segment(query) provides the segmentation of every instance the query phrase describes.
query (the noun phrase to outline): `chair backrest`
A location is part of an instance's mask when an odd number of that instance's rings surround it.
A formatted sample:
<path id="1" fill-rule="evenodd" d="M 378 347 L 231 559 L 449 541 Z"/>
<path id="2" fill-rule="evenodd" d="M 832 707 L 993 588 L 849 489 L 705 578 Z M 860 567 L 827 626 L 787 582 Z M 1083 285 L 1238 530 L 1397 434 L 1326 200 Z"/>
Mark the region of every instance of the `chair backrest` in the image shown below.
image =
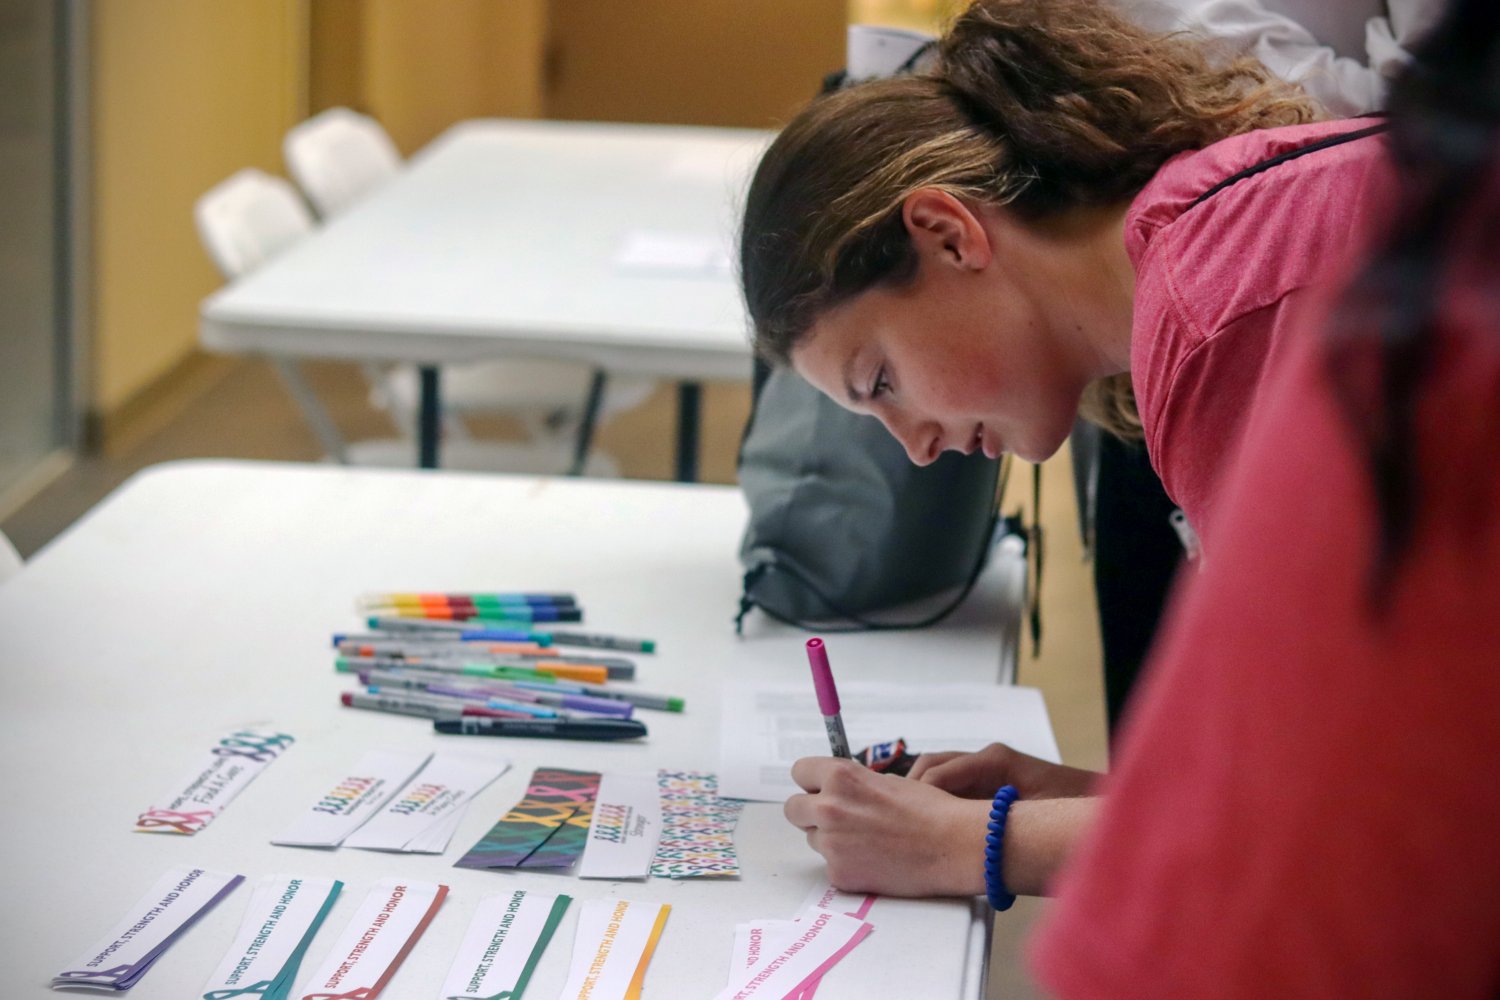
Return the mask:
<path id="1" fill-rule="evenodd" d="M 22 558 L 9 540 L 4 534 L 0 532 L 0 583 L 19 572 L 23 566 Z"/>
<path id="2" fill-rule="evenodd" d="M 342 211 L 400 171 L 402 160 L 393 142 L 380 124 L 370 117 L 339 106 L 322 112 L 292 128 L 283 139 L 283 151 L 288 170 L 319 215 L 325 218 Z"/>
<path id="3" fill-rule="evenodd" d="M 254 168 L 246 168 L 236 173 L 201 196 L 195 204 L 194 215 L 200 237 L 207 251 L 224 276 L 231 279 L 253 269 L 311 231 L 314 223 L 310 213 L 294 188 L 286 181 Z"/>

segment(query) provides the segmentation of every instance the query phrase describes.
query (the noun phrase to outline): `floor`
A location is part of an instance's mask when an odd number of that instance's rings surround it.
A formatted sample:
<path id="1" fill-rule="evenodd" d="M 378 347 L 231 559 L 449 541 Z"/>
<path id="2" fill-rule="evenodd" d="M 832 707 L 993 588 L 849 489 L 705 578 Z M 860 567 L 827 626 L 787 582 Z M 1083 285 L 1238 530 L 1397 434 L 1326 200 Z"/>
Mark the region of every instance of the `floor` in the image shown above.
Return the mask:
<path id="1" fill-rule="evenodd" d="M 255 360 L 211 359 L 114 441 L 108 455 L 86 457 L 0 524 L 22 554 L 29 557 L 138 469 L 180 458 L 215 457 L 301 461 L 319 460 L 319 449 L 269 365 Z M 1035 656 L 1028 647 L 1023 653 L 1019 682 L 1043 689 L 1064 759 L 1075 766 L 1102 769 L 1107 761 L 1098 633 L 1089 566 L 1081 551 L 1068 458 L 1064 452 L 1043 466 L 1042 521 L 1046 537 L 1047 564 L 1042 587 L 1043 642 Z M 628 478 L 665 479 L 672 474 L 675 393 L 664 385 L 640 408 L 621 415 L 600 429 L 596 442 Z M 395 430 L 385 416 L 369 407 L 363 375 L 351 365 L 320 363 L 306 366 L 306 376 L 349 440 L 394 437 Z M 749 406 L 748 388 L 735 383 L 706 386 L 700 469 L 704 481 L 733 484 L 735 451 Z M 1015 959 L 1026 930 L 1046 911 L 1045 900 L 1025 900 L 997 919 L 989 998 L 1024 998 L 1038 995 Z M 1017 464 L 1006 500 L 1006 512 L 1030 502 L 1030 468 Z M 499 422 L 478 426 L 475 431 L 499 438 L 515 431 Z"/>

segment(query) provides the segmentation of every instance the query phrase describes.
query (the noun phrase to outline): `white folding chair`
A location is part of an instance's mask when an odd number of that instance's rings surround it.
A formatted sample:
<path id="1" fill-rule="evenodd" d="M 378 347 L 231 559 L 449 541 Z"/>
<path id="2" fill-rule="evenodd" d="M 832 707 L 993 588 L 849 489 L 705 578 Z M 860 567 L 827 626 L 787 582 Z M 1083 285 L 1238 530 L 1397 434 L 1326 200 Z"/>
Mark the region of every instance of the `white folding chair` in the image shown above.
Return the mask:
<path id="1" fill-rule="evenodd" d="M 283 139 L 283 152 L 289 172 L 320 217 L 329 218 L 348 208 L 369 192 L 392 178 L 401 170 L 402 160 L 394 144 L 382 126 L 372 118 L 343 107 L 336 107 L 325 111 L 293 127 Z"/>
<path id="2" fill-rule="evenodd" d="M 530 440 L 555 449 L 572 449 L 571 472 L 581 472 L 590 452 L 596 420 L 639 406 L 655 388 L 654 380 L 637 377 L 609 377 L 575 363 L 522 359 L 444 366 L 441 375 L 441 401 L 449 443 L 468 439 L 463 415 L 499 412 L 519 418 Z M 376 119 L 338 106 L 322 112 L 292 128 L 282 142 L 288 171 L 318 214 L 325 219 L 335 216 L 399 173 L 402 163 L 393 141 Z M 402 427 L 414 427 L 420 407 L 420 377 L 414 365 L 367 366 L 365 370 L 372 383 L 372 404 L 387 411 Z"/>
<path id="3" fill-rule="evenodd" d="M 290 183 L 254 168 L 245 168 L 226 179 L 201 196 L 194 205 L 194 216 L 201 243 L 223 276 L 230 280 L 254 269 L 312 231 L 314 219 Z M 289 358 L 273 356 L 272 363 L 327 454 L 344 465 L 349 461 L 346 445 L 331 417 L 301 375 L 298 365 Z"/>
<path id="4" fill-rule="evenodd" d="M 18 551 L 4 534 L 0 532 L 0 584 L 21 570 L 23 566 L 23 561 Z"/>

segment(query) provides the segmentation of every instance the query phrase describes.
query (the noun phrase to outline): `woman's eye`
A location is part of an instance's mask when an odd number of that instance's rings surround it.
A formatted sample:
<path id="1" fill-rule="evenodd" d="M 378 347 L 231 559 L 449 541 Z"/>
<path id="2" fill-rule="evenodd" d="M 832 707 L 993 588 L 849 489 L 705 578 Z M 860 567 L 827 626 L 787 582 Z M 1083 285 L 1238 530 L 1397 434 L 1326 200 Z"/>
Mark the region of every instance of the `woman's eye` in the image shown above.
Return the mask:
<path id="1" fill-rule="evenodd" d="M 891 390 L 891 385 L 886 373 L 886 369 L 882 366 L 877 372 L 875 378 L 870 394 L 872 400 L 880 397 Z"/>

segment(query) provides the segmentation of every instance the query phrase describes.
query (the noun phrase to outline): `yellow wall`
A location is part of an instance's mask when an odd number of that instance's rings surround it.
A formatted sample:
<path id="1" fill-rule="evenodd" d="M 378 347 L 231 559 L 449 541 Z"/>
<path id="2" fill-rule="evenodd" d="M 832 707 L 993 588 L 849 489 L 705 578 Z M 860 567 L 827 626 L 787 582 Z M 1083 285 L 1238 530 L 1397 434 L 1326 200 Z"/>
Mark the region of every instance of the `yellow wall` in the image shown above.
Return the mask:
<path id="1" fill-rule="evenodd" d="M 405 155 L 416 151 L 454 122 L 480 116 L 537 117 L 542 111 L 542 70 L 546 25 L 545 0 L 503 0 L 497 3 L 468 0 L 367 0 L 363 5 L 363 51 L 361 59 L 361 96 L 366 111 L 383 123 Z"/>
<path id="2" fill-rule="evenodd" d="M 197 303 L 221 282 L 197 240 L 192 218 L 193 200 L 219 180 L 245 165 L 280 171 L 280 136 L 298 119 L 302 36 L 298 0 L 241 0 L 207 3 L 196 0 L 98 0 L 91 5 L 93 141 L 93 214 L 94 410 L 108 414 L 185 358 L 195 346 Z"/>
<path id="3" fill-rule="evenodd" d="M 413 152 L 455 121 L 477 116 L 556 117 L 766 126 L 784 119 L 815 92 L 823 74 L 842 65 L 846 0 L 378 0 L 92 0 L 90 9 L 93 187 L 93 413 L 108 420 L 195 352 L 198 303 L 221 283 L 192 228 L 192 204 L 210 186 L 246 165 L 283 175 L 280 146 L 285 130 L 311 112 L 342 103 L 374 114 L 404 152 Z"/>
<path id="4" fill-rule="evenodd" d="M 967 0 L 848 0 L 848 18 L 851 23 L 876 24 L 910 28 L 935 33 L 940 32 L 945 24 L 967 5 Z"/>
<path id="5" fill-rule="evenodd" d="M 559 118 L 766 127 L 783 122 L 817 92 L 823 76 L 844 64 L 846 0 L 586 0 L 551 0 L 551 46 L 546 115 Z"/>

